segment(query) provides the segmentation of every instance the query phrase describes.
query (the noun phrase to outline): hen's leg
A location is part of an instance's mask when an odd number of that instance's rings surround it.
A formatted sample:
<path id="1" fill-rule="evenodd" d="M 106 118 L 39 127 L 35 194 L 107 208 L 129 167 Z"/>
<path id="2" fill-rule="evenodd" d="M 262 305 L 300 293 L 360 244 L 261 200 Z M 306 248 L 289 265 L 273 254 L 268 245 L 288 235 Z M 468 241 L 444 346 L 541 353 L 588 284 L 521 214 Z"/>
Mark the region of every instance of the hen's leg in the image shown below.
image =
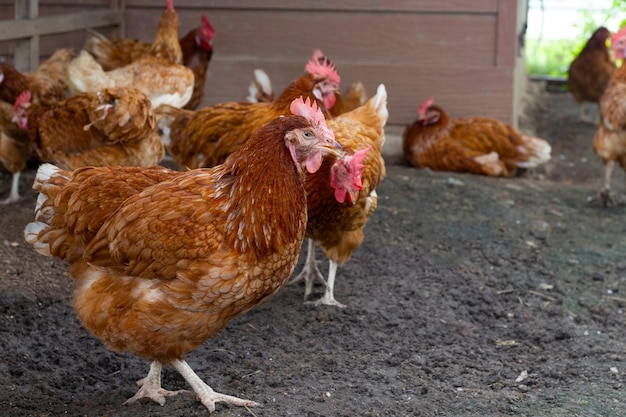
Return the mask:
<path id="1" fill-rule="evenodd" d="M 14 173 L 12 177 L 12 184 L 10 192 L 10 195 L 5 199 L 0 202 L 0 204 L 10 204 L 16 202 L 20 199 L 18 187 L 19 185 L 19 180 L 21 172 L 17 171 L 19 172 Z"/>
<path id="2" fill-rule="evenodd" d="M 311 293 L 314 281 L 316 278 L 326 285 L 326 283 L 317 265 L 315 257 L 315 242 L 311 239 L 307 239 L 307 255 L 303 269 L 296 277 L 291 280 L 289 284 L 292 284 L 300 281 L 304 279 L 305 283 L 305 290 L 304 299 L 306 300 Z"/>
<path id="3" fill-rule="evenodd" d="M 580 121 L 587 123 L 593 124 L 597 124 L 598 122 L 599 121 L 595 120 L 589 116 L 585 113 L 585 102 L 581 102 L 579 105 L 579 112 L 578 117 Z"/>
<path id="4" fill-rule="evenodd" d="M 346 306 L 338 302 L 334 297 L 334 285 L 338 264 L 329 259 L 329 271 L 325 293 L 321 299 L 311 303 L 317 306 L 322 305 L 329 305 L 336 306 L 341 308 L 345 308 Z"/>
<path id="5" fill-rule="evenodd" d="M 187 392 L 186 390 L 170 391 L 161 388 L 161 377 L 162 363 L 155 361 L 151 363 L 148 375 L 144 378 L 137 381 L 137 385 L 141 387 L 136 394 L 124 403 L 127 404 L 134 402 L 142 398 L 149 398 L 161 405 L 165 405 L 165 397 L 176 395 L 180 393 Z"/>
<path id="6" fill-rule="evenodd" d="M 250 400 L 241 399 L 236 397 L 223 394 L 216 392 L 199 378 L 186 361 L 177 359 L 172 362 L 172 366 L 178 371 L 189 384 L 197 395 L 199 399 L 211 414 L 215 409 L 215 403 L 220 401 L 239 406 L 250 407 L 260 405 L 257 403 Z"/>
<path id="7" fill-rule="evenodd" d="M 610 194 L 611 180 L 612 173 L 615 166 L 615 161 L 610 160 L 606 162 L 604 178 L 603 187 L 599 193 L 599 197 L 604 207 L 608 207 L 606 206 L 614 203 L 612 198 Z"/>

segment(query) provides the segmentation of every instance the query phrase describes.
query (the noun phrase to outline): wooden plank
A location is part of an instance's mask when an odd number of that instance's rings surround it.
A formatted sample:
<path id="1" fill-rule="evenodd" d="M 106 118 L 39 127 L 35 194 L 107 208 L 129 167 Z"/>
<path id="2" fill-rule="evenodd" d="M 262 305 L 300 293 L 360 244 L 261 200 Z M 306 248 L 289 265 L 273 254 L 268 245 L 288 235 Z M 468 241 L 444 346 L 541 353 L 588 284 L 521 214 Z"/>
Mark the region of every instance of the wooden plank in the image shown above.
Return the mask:
<path id="1" fill-rule="evenodd" d="M 116 10 L 100 10 L 96 11 L 89 11 L 65 15 L 47 16 L 29 20 L 27 25 L 24 21 L 0 21 L 0 41 L 5 40 L 24 38 L 36 35 L 44 35 L 52 33 L 66 32 L 93 27 L 109 26 L 121 24 L 124 18 L 123 12 Z"/>
<path id="2" fill-rule="evenodd" d="M 314 48 L 321 48 L 339 66 L 346 62 L 375 63 L 383 61 L 392 66 L 414 66 L 491 67 L 495 65 L 494 53 L 496 20 L 496 15 L 434 14 L 412 14 L 391 12 L 383 14 L 361 12 L 341 13 L 336 14 L 317 11 L 306 12 L 272 12 L 253 10 L 218 10 L 207 14 L 216 31 L 214 46 L 216 56 L 232 59 L 246 59 L 254 56 L 261 61 L 271 60 L 288 61 L 296 59 L 306 62 Z M 154 35 L 160 13 L 147 13 L 143 10 L 127 9 L 127 22 L 137 22 L 126 26 L 128 37 L 150 41 Z M 181 35 L 199 24 L 199 14 L 186 10 L 180 10 Z M 322 31 L 314 29 L 324 27 Z"/>
<path id="3" fill-rule="evenodd" d="M 372 65 L 348 64 L 341 67 L 342 79 L 342 86 L 345 90 L 354 81 L 361 80 L 370 95 L 375 93 L 378 84 L 384 83 L 388 91 L 390 116 L 389 123 L 396 124 L 406 124 L 413 120 L 418 106 L 426 98 L 432 96 L 439 102 L 454 116 L 484 115 L 498 118 L 508 123 L 512 122 L 512 93 L 513 71 L 494 68 L 489 69 L 453 68 L 444 68 L 434 71 L 429 68 L 401 67 L 393 68 L 383 65 Z M 252 77 L 252 71 L 259 66 L 256 61 L 226 61 L 216 60 L 211 63 L 208 74 L 203 106 L 228 101 L 243 101 L 247 95 L 247 90 Z M 276 62 L 269 62 L 262 66 L 271 78 L 275 92 L 280 93 L 287 84 L 305 72 L 301 66 Z"/>
<path id="4" fill-rule="evenodd" d="M 176 9 L 190 8 L 199 9 L 247 10 L 251 9 L 260 10 L 289 10 L 310 11 L 315 10 L 340 11 L 375 11 L 384 12 L 393 11 L 416 12 L 442 12 L 440 11 L 459 13 L 496 13 L 498 0 L 449 0 L 445 1 L 437 0 L 375 0 L 371 1 L 355 0 L 256 0 L 252 3 L 248 0 L 207 0 L 200 2 L 196 0 L 175 0 Z M 164 2 L 160 0 L 127 0 L 127 8 L 163 7 Z"/>

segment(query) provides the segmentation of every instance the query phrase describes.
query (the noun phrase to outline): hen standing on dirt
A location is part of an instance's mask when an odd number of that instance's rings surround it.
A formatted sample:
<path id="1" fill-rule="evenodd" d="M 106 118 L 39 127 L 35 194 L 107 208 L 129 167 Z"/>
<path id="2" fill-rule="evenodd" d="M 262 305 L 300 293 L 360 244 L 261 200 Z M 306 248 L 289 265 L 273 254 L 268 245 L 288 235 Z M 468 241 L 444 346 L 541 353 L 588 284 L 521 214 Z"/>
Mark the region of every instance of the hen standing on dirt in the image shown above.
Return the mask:
<path id="1" fill-rule="evenodd" d="M 603 186 L 598 195 L 605 207 L 614 201 L 610 194 L 611 178 L 615 163 L 618 162 L 622 168 L 626 170 L 626 65 L 622 65 L 614 74 L 599 102 L 599 108 L 601 120 L 593 140 L 593 151 L 605 162 L 605 170 Z M 626 28 L 623 28 L 612 37 L 611 44 L 618 59 L 624 59 L 626 52 Z M 625 196 L 620 203 L 624 202 Z"/>
<path id="2" fill-rule="evenodd" d="M 160 388 L 161 365 L 171 364 L 186 380 L 209 411 L 213 412 L 218 401 L 250 407 L 257 403 L 215 392 L 196 375 L 184 359 L 185 354 L 211 337 L 235 318 L 271 296 L 287 281 L 297 261 L 307 222 L 304 170 L 315 172 L 320 166 L 325 152 L 340 154 L 339 148 L 321 113 L 299 99 L 290 107 L 295 115 L 277 118 L 257 131 L 243 147 L 218 167 L 177 173 L 159 168 L 85 168 L 71 173 L 49 164 L 41 165 L 33 185 L 40 193 L 36 210 L 36 220 L 25 227 L 25 238 L 40 254 L 56 256 L 69 262 L 72 275 L 78 282 L 73 304 L 82 324 L 114 351 L 130 352 L 153 361 L 148 376 L 139 381 L 140 389 L 130 402 L 146 396 L 163 405 L 166 396 L 177 394 Z M 112 184 L 120 184 L 118 197 Z M 100 184 L 108 184 L 102 196 Z"/>
<path id="3" fill-rule="evenodd" d="M 337 140 L 349 155 L 341 159 L 329 154 L 325 159 L 321 169 L 307 176 L 306 186 L 307 192 L 307 204 L 309 220 L 307 224 L 308 249 L 305 265 L 302 271 L 292 282 L 305 279 L 305 299 L 310 295 L 314 278 L 320 279 L 326 286 L 324 295 L 313 303 L 345 307 L 334 298 L 334 285 L 338 264 L 344 264 L 349 260 L 354 250 L 360 246 L 364 238 L 363 228 L 377 206 L 377 195 L 375 190 L 385 176 L 385 166 L 381 151 L 385 139 L 384 128 L 388 118 L 386 86 L 380 84 L 376 95 L 363 105 L 328 121 L 329 126 L 335 134 Z M 328 277 L 325 281 L 315 261 L 315 242 L 323 249 L 329 260 Z"/>
<path id="4" fill-rule="evenodd" d="M 572 62 L 568 70 L 567 84 L 572 95 L 575 101 L 579 103 L 579 120 L 595 124 L 597 123 L 584 114 L 584 102 L 598 103 L 599 100 L 616 68 L 615 63 L 609 53 L 606 42 L 610 35 L 609 29 L 600 26 L 592 35 L 580 53 Z"/>

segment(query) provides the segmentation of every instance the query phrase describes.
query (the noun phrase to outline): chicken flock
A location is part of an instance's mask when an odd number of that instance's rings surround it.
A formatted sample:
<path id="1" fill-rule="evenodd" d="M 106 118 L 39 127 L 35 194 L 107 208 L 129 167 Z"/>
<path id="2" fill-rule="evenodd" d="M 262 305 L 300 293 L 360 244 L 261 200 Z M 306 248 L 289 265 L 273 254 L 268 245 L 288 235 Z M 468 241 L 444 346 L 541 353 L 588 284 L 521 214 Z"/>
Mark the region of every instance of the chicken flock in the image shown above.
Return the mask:
<path id="1" fill-rule="evenodd" d="M 310 304 L 346 307 L 335 299 L 334 288 L 338 266 L 346 263 L 365 238 L 364 227 L 377 206 L 376 189 L 386 176 L 382 151 L 388 117 L 386 87 L 381 83 L 369 98 L 362 83 L 356 82 L 341 94 L 341 77 L 332 59 L 315 49 L 300 74 L 280 93 L 273 92 L 270 76 L 260 69 L 255 70 L 247 99 L 201 107 L 216 32 L 206 16 L 180 40 L 178 16 L 172 0 L 168 0 L 151 44 L 91 32 L 81 52 L 59 49 L 33 73 L 21 73 L 9 64 L 0 64 L 0 161 L 13 177 L 6 205 L 20 200 L 19 175 L 31 164 L 39 165 L 32 187 L 39 193 L 33 221 L 25 226 L 24 238 L 38 253 L 64 260 L 76 285 L 73 306 L 83 326 L 113 351 L 133 353 L 151 362 L 148 376 L 138 381 L 139 390 L 128 402 L 147 397 L 162 405 L 168 396 L 180 393 L 161 388 L 161 367 L 171 364 L 184 378 L 210 413 L 218 401 L 249 408 L 257 403 L 214 391 L 186 364 L 185 355 L 218 332 L 232 320 L 261 303 L 289 282 L 305 281 L 304 300 Z M 498 120 L 482 117 L 452 118 L 430 97 L 418 107 L 417 118 L 404 131 L 402 143 L 405 159 L 416 167 L 508 178 L 549 161 L 551 148 L 547 140 L 527 135 Z M 600 101 L 602 120 L 593 147 L 606 162 L 608 177 L 616 160 L 624 167 L 626 154 L 621 153 L 625 125 L 608 102 L 617 99 L 626 79 L 620 68 L 606 66 L 615 73 L 602 96 L 571 89 L 578 101 Z M 318 245 L 329 260 L 328 274 L 321 274 L 314 254 Z M 305 238 L 308 244 L 303 270 L 292 277 Z M 623 58 L 626 35 L 613 35 L 614 48 Z M 322 297 L 309 302 L 316 279 L 326 288 Z M 160 165 L 167 154 L 178 165 L 179 171 Z M 607 182 L 601 192 L 604 203 L 611 201 Z M 606 40 L 608 31 L 596 36 Z"/>

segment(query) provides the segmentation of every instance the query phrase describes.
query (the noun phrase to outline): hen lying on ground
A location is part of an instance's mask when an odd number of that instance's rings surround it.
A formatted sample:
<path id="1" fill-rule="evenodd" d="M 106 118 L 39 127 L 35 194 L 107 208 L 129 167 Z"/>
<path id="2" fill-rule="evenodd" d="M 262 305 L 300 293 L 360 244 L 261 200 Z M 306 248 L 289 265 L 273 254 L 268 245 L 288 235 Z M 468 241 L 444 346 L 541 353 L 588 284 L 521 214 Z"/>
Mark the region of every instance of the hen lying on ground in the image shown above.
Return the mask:
<path id="1" fill-rule="evenodd" d="M 376 207 L 377 201 L 376 188 L 385 177 L 385 166 L 381 151 L 385 139 L 384 128 L 388 118 L 386 87 L 381 84 L 378 88 L 377 94 L 364 105 L 328 121 L 329 126 L 346 153 L 346 157 L 340 158 L 330 155 L 325 158 L 321 170 L 307 176 L 306 184 L 307 194 L 307 205 L 309 220 L 307 224 L 308 250 L 304 269 L 292 282 L 305 279 L 305 299 L 311 294 L 313 281 L 316 277 L 325 283 L 325 294 L 313 304 L 335 305 L 341 307 L 346 307 L 334 298 L 334 285 L 338 264 L 345 264 L 350 258 L 352 253 L 362 242 L 364 238 L 363 228 Z M 328 279 L 324 280 L 316 264 L 314 243 L 318 244 L 324 251 L 329 260 Z"/>
<path id="2" fill-rule="evenodd" d="M 254 406 L 254 402 L 215 392 L 197 376 L 185 361 L 184 356 L 220 330 L 232 320 L 271 296 L 287 281 L 297 261 L 307 222 L 305 181 L 305 171 L 314 172 L 319 169 L 325 153 L 340 154 L 340 149 L 319 110 L 297 99 L 291 108 L 294 115 L 277 118 L 261 128 L 223 164 L 212 169 L 191 170 L 181 173 L 161 168 L 144 169 L 131 167 L 89 168 L 68 172 L 49 164 L 41 165 L 33 186 L 40 194 L 35 212 L 35 221 L 25 227 L 25 238 L 40 254 L 56 256 L 67 261 L 77 285 L 73 305 L 82 323 L 109 348 L 121 352 L 130 352 L 152 361 L 148 376 L 139 381 L 140 390 L 130 401 L 148 397 L 163 405 L 166 396 L 179 393 L 162 390 L 160 384 L 161 366 L 170 364 L 182 375 L 208 410 L 213 413 L 217 401 L 243 406 Z"/>
<path id="3" fill-rule="evenodd" d="M 550 160 L 551 146 L 543 139 L 533 137 L 521 133 L 512 127 L 494 118 L 482 117 L 450 118 L 440 106 L 434 104 L 434 99 L 426 99 L 419 108 L 417 119 L 405 129 L 403 136 L 403 155 L 415 167 L 444 171 L 464 172 L 492 176 L 509 177 L 515 175 L 519 168 L 533 168 Z"/>

